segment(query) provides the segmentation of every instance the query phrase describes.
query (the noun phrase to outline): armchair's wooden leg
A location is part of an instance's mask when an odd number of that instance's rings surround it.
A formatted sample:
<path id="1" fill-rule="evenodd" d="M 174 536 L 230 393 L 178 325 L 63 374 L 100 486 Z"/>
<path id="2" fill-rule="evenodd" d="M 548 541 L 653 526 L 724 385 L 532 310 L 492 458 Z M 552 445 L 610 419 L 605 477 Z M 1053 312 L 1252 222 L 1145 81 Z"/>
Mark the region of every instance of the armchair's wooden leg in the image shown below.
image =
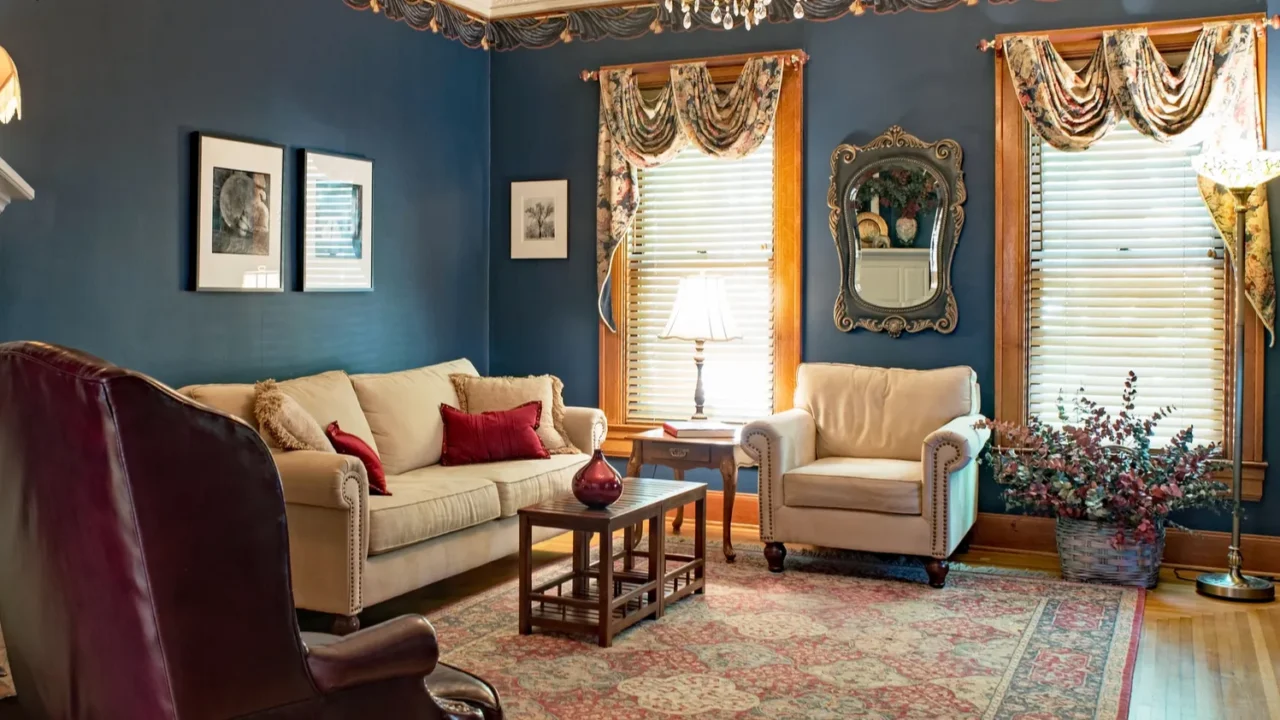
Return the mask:
<path id="1" fill-rule="evenodd" d="M 925 567 L 929 580 L 930 586 L 937 588 L 943 588 L 949 569 L 949 562 L 945 559 L 929 558 L 926 562 Z"/>
<path id="2" fill-rule="evenodd" d="M 341 636 L 345 636 L 353 633 L 360 629 L 360 621 L 357 615 L 335 615 L 331 627 L 332 634 Z"/>
<path id="3" fill-rule="evenodd" d="M 766 544 L 764 550 L 764 554 L 770 572 L 779 573 L 783 572 L 786 553 L 786 549 L 783 543 L 777 542 L 771 542 Z"/>

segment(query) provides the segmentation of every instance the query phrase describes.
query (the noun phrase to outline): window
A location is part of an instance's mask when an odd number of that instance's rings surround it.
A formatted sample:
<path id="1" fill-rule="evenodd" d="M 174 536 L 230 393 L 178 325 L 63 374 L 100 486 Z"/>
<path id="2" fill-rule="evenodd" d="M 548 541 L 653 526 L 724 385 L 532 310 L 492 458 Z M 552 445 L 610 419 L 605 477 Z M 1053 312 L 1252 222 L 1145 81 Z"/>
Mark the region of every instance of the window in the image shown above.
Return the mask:
<path id="1" fill-rule="evenodd" d="M 1157 427 L 1156 442 L 1162 442 L 1182 428 L 1192 424 L 1200 441 L 1222 442 L 1224 435 L 1226 269 L 1222 240 L 1201 198 L 1190 160 L 1200 149 L 1166 146 L 1123 123 L 1085 152 L 1059 152 L 1033 135 L 1029 155 L 1030 196 L 1028 413 L 1047 419 L 1055 418 L 1060 395 L 1069 401 L 1082 386 L 1087 397 L 1118 409 L 1122 383 L 1130 369 L 1139 374 L 1138 412 L 1146 415 L 1160 407 L 1175 406 L 1173 415 Z"/>
<path id="2" fill-rule="evenodd" d="M 691 416 L 696 378 L 692 342 L 658 339 L 673 307 L 680 278 L 701 273 L 722 277 L 740 340 L 706 344 L 704 378 L 707 414 L 717 419 L 743 421 L 773 413 L 773 144 L 771 136 L 754 154 L 739 160 L 717 159 L 689 146 L 669 163 L 639 172 L 639 202 L 628 253 L 627 392 L 626 420 L 630 423 L 651 423 Z"/>
<path id="3" fill-rule="evenodd" d="M 606 453 L 623 456 L 630 452 L 630 435 L 692 414 L 696 373 L 693 342 L 657 339 L 669 317 L 680 278 L 704 272 L 724 279 L 741 340 L 706 344 L 704 376 L 707 414 L 720 420 L 743 421 L 790 408 L 800 355 L 801 199 L 802 175 L 802 67 L 786 67 L 774 126 L 769 138 L 751 156 L 738 160 L 716 159 L 689 147 L 667 164 L 638 172 L 639 202 L 630 240 L 615 254 L 611 299 L 618 332 L 600 331 L 600 406 L 609 420 L 609 437 L 603 446 Z M 717 83 L 733 83 L 740 73 L 742 57 L 706 61 Z M 641 88 L 661 86 L 668 80 L 668 70 L 651 67 L 636 76 Z"/>
<path id="4" fill-rule="evenodd" d="M 995 417 L 1021 423 L 1034 413 L 1046 420 L 1055 418 L 1058 393 L 1069 399 L 1082 386 L 1095 401 L 1114 404 L 1123 375 L 1131 368 L 1138 373 L 1140 410 L 1146 412 L 1163 403 L 1177 406 L 1177 414 L 1157 429 L 1167 435 L 1191 423 L 1199 439 L 1223 441 L 1227 456 L 1242 455 L 1245 500 L 1260 500 L 1266 465 L 1262 455 L 1263 369 L 1264 328 L 1251 309 L 1244 315 L 1244 443 L 1231 448 L 1234 417 L 1229 400 L 1233 395 L 1233 281 L 1220 238 L 1200 200 L 1188 159 L 1198 150 L 1164 146 L 1122 124 L 1084 153 L 1061 153 L 1041 144 L 1028 128 L 1003 56 L 996 56 L 996 278 Z M 1146 24 L 1153 43 L 1172 64 L 1192 46 L 1205 19 Z M 1048 37 L 1067 61 L 1080 68 L 1097 49 L 1104 27 L 1049 32 Z M 1266 36 L 1258 39 L 1259 84 L 1265 105 Z"/>

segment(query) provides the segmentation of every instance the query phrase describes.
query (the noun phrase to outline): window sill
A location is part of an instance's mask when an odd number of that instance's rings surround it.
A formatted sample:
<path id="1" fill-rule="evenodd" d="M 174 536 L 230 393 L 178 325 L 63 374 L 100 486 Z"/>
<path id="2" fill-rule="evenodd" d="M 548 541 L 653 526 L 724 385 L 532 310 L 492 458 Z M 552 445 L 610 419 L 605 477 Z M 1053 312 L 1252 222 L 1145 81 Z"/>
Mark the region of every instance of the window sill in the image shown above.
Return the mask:
<path id="1" fill-rule="evenodd" d="M 1262 500 L 1264 483 L 1268 466 L 1266 462 L 1254 462 L 1244 461 L 1243 466 L 1242 491 L 1242 500 L 1250 502 L 1257 502 Z M 1215 473 L 1215 478 L 1230 486 L 1232 477 L 1232 471 L 1228 468 Z"/>

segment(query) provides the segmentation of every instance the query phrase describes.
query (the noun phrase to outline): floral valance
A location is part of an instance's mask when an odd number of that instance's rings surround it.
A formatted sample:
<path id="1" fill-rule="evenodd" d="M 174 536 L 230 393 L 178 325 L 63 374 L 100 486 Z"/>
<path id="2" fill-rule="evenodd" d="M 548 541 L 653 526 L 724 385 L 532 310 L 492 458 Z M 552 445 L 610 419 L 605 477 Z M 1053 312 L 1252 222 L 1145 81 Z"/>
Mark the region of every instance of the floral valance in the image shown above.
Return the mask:
<path id="1" fill-rule="evenodd" d="M 1044 36 L 1011 36 L 1004 39 L 1003 49 L 1018 96 L 1032 130 L 1051 146 L 1066 151 L 1085 150 L 1111 130 L 1122 117 L 1143 134 L 1165 143 L 1203 144 L 1207 151 L 1258 150 L 1262 145 L 1256 64 L 1257 34 L 1252 22 L 1206 24 L 1178 70 L 1168 65 L 1142 27 L 1105 31 L 1101 44 L 1081 71 L 1075 71 Z M 1244 272 L 1246 295 L 1274 340 L 1275 289 L 1269 222 L 1265 189 L 1260 188 L 1249 201 Z M 1226 189 L 1201 177 L 1200 190 L 1230 253 L 1234 253 L 1235 199 Z"/>
<path id="2" fill-rule="evenodd" d="M 784 70 L 784 60 L 778 56 L 749 58 L 736 82 L 725 91 L 717 87 L 704 62 L 671 65 L 669 83 L 651 93 L 642 93 L 632 71 L 628 68 L 605 70 L 600 73 L 601 98 L 598 137 L 597 212 L 597 301 L 600 317 L 610 331 L 617 330 L 612 317 L 608 288 L 613 255 L 630 230 L 638 201 L 636 169 L 662 165 L 691 143 L 704 153 L 725 158 L 743 158 L 758 149 L 774 123 Z"/>

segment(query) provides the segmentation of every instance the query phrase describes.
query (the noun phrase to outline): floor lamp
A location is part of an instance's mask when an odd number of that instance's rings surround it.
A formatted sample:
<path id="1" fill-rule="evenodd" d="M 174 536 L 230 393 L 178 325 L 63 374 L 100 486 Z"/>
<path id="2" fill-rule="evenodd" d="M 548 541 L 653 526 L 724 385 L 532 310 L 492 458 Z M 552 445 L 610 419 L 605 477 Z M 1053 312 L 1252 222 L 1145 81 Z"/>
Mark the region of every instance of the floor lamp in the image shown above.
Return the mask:
<path id="1" fill-rule="evenodd" d="M 1233 502 L 1231 543 L 1228 553 L 1228 573 L 1202 573 L 1197 579 L 1197 592 L 1206 596 L 1235 601 L 1270 601 L 1276 596 L 1273 583 L 1265 579 L 1242 574 L 1241 535 L 1242 455 L 1244 434 L 1243 423 L 1243 400 L 1244 356 L 1243 347 L 1244 315 L 1246 311 L 1244 267 L 1246 226 L 1246 214 L 1249 199 L 1255 190 L 1280 175 L 1280 153 L 1255 151 L 1240 153 L 1217 153 L 1203 154 L 1195 158 L 1194 165 L 1198 174 L 1228 188 L 1236 200 L 1236 225 L 1233 240 L 1233 272 L 1234 296 L 1232 300 L 1234 319 L 1233 348 L 1233 385 L 1232 494 Z"/>

